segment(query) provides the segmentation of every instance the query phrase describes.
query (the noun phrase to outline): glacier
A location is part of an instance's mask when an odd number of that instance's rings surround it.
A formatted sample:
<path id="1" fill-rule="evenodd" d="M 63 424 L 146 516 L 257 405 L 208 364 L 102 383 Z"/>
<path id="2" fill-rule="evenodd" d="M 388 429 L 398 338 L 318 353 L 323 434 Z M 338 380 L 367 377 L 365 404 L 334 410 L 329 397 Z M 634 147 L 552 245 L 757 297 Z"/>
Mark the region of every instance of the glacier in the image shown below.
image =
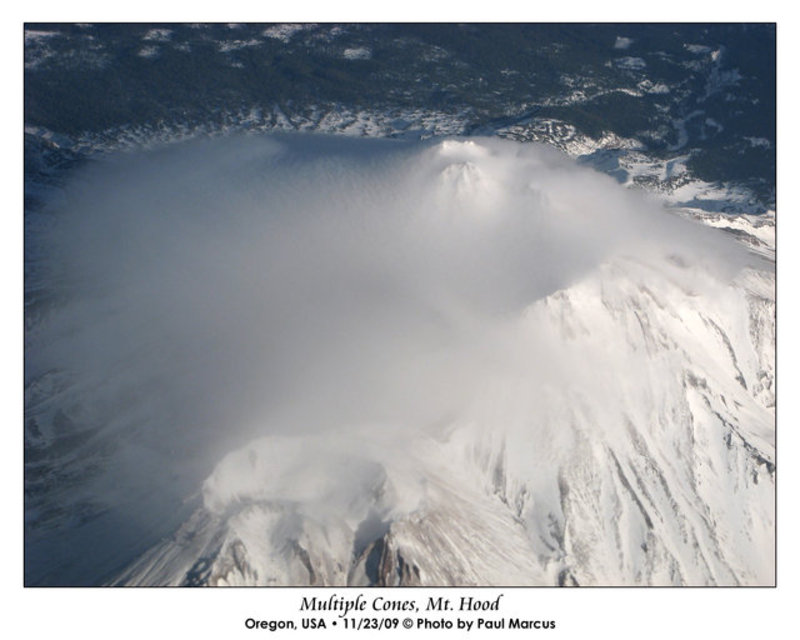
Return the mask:
<path id="1" fill-rule="evenodd" d="M 47 251 L 43 289 L 62 296 L 26 331 L 26 441 L 31 465 L 26 545 L 53 530 L 112 546 L 120 528 L 128 537 L 93 569 L 93 580 L 119 585 L 459 585 L 772 585 L 775 580 L 775 288 L 773 216 L 718 216 L 691 210 L 673 210 L 540 146 L 479 138 L 409 143 L 289 136 L 192 143 L 149 152 L 145 162 L 126 156 L 87 173 L 59 210 L 65 221 L 41 232 Z"/>

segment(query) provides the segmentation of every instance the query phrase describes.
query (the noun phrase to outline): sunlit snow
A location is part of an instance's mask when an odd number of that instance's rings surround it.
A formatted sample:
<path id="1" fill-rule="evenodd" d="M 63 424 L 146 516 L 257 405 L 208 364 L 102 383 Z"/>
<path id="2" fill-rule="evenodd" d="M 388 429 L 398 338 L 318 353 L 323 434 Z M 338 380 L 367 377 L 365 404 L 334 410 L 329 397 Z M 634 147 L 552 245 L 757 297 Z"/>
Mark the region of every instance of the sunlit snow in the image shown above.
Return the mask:
<path id="1" fill-rule="evenodd" d="M 294 135 L 198 141 L 109 158 L 85 168 L 51 209 L 53 223 L 37 233 L 51 273 L 52 305 L 27 334 L 28 415 L 45 415 L 60 406 L 68 424 L 91 425 L 74 463 L 85 475 L 62 490 L 60 500 L 94 510 L 88 529 L 64 527 L 74 548 L 94 549 L 94 573 L 111 582 L 142 584 L 583 584 L 771 584 L 774 579 L 774 268 L 769 256 L 757 255 L 726 232 L 686 219 L 545 147 L 486 139 L 410 143 Z M 37 537 L 29 535 L 28 552 L 36 553 Z"/>

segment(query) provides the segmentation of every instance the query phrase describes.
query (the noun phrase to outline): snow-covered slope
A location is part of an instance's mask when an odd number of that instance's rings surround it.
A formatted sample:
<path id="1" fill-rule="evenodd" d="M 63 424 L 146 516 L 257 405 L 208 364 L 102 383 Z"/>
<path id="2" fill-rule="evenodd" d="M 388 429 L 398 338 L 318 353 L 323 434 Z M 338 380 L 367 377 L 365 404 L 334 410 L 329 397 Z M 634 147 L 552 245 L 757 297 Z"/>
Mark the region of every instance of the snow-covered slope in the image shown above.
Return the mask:
<path id="1" fill-rule="evenodd" d="M 651 246 L 607 256 L 577 280 L 503 317 L 474 395 L 458 411 L 433 424 L 356 425 L 320 435 L 263 437 L 226 456 L 202 485 L 202 504 L 174 535 L 159 543 L 118 577 L 118 584 L 405 585 L 765 585 L 774 583 L 774 276 L 770 255 L 722 267 L 694 253 L 668 253 L 657 240 Z M 447 197 L 474 196 L 491 188 L 481 151 L 445 143 L 439 153 L 457 156 L 441 172 Z M 766 220 L 742 217 L 727 223 L 746 232 L 736 237 L 752 249 L 751 236 L 773 247 Z"/>
<path id="2" fill-rule="evenodd" d="M 721 585 L 770 584 L 774 581 L 773 282 L 769 272 L 745 269 L 732 283 L 723 283 L 698 269 L 666 263 L 654 265 L 625 259 L 608 262 L 587 278 L 532 305 L 509 325 L 521 349 L 519 377 L 491 381 L 460 416 L 409 439 L 380 441 L 368 429 L 310 439 L 278 437 L 260 439 L 226 457 L 203 485 L 203 504 L 172 538 L 155 547 L 119 579 L 124 584 L 523 585 L 527 584 L 634 585 L 661 584 Z M 551 348 L 533 362 L 524 362 L 526 336 L 546 336 Z M 560 386 L 533 382 L 528 367 L 549 370 Z"/>

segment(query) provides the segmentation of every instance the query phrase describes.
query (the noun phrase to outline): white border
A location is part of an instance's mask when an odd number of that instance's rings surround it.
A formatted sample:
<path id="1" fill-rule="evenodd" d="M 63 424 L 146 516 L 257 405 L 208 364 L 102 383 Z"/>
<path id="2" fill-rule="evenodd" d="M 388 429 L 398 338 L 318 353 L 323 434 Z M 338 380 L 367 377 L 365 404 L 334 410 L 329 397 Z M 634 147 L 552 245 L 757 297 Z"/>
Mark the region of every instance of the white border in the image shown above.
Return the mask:
<path id="1" fill-rule="evenodd" d="M 720 14 L 720 4 L 679 0 L 651 8 L 638 1 L 543 7 L 543 3 L 526 3 L 527 11 L 514 1 L 496 1 L 479 8 L 413 0 L 387 10 L 372 2 L 350 2 L 290 4 L 284 8 L 258 3 L 219 3 L 172 8 L 148 0 L 122 9 L 95 2 L 54 3 L 48 0 L 16 9 L 2 21 L 3 75 L 7 87 L 2 124 L 5 158 L 3 181 L 7 205 L 2 212 L 4 317 L 3 350 L 4 367 L 0 403 L 5 412 L 0 446 L 4 512 L 0 548 L 5 553 L 6 565 L 0 583 L 5 625 L 13 636 L 103 638 L 153 637 L 232 638 L 260 633 L 244 629 L 244 620 L 250 616 L 264 618 L 296 617 L 301 595 L 329 595 L 329 590 L 272 589 L 202 590 L 174 589 L 22 589 L 22 387 L 21 376 L 22 350 L 22 22 L 168 21 L 511 21 L 778 22 L 779 101 L 778 112 L 778 194 L 779 424 L 778 589 L 516 589 L 471 591 L 482 597 L 504 592 L 504 613 L 558 622 L 556 632 L 536 632 L 564 638 L 645 636 L 649 640 L 680 637 L 789 637 L 798 593 L 796 463 L 798 447 L 796 401 L 798 342 L 797 292 L 798 220 L 794 155 L 797 148 L 795 71 L 797 30 L 785 6 L 775 2 L 726 4 Z M 452 598 L 463 590 L 397 590 L 397 597 L 425 599 L 430 591 Z M 317 636 L 331 632 L 297 632 L 289 637 Z M 441 636 L 441 632 L 415 632 L 415 637 Z M 350 598 L 358 592 L 339 590 Z"/>

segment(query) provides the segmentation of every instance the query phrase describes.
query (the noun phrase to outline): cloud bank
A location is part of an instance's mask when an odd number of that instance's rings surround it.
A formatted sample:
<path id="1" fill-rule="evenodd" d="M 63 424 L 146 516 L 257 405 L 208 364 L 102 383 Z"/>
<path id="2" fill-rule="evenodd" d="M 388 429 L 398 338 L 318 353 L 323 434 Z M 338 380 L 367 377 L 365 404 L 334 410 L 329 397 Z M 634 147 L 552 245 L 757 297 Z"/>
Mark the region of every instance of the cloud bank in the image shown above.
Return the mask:
<path id="1" fill-rule="evenodd" d="M 515 324 L 531 304 L 579 280 L 612 255 L 631 255 L 643 260 L 667 256 L 733 273 L 745 260 L 743 252 L 718 234 L 666 213 L 642 195 L 623 190 L 612 179 L 579 167 L 548 148 L 491 139 L 453 140 L 414 143 L 288 135 L 197 141 L 152 151 L 110 157 L 79 172 L 61 202 L 51 205 L 52 225 L 34 240 L 46 258 L 54 302 L 45 319 L 28 333 L 26 378 L 54 370 L 69 372 L 82 410 L 119 453 L 92 490 L 112 501 L 135 486 L 168 491 L 169 478 L 184 472 L 201 480 L 226 453 L 264 435 L 332 434 L 354 426 L 395 434 L 428 429 L 462 414 L 477 394 L 510 378 L 520 390 L 545 380 L 557 387 L 560 373 L 548 341 L 520 332 Z"/>

